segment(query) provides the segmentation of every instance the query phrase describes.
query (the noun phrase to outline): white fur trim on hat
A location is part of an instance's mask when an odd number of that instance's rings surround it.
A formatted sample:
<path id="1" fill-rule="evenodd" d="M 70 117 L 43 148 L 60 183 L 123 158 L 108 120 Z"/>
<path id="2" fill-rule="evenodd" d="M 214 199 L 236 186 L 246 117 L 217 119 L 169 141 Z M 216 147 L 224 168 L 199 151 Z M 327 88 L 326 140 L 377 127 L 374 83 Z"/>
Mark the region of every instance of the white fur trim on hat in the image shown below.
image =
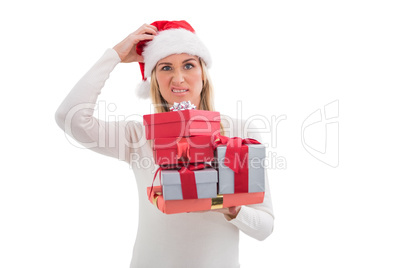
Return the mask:
<path id="1" fill-rule="evenodd" d="M 139 98 L 144 99 L 148 99 L 150 96 L 150 84 L 148 80 L 144 81 L 143 81 L 138 84 L 136 90 L 136 94 Z"/>
<path id="2" fill-rule="evenodd" d="M 144 58 L 145 67 L 144 72 L 144 77 L 150 77 L 151 73 L 158 61 L 170 55 L 175 54 L 187 53 L 188 54 L 198 56 L 203 59 L 207 67 L 210 67 L 211 63 L 211 58 L 209 53 L 207 49 L 195 33 L 181 28 L 176 29 L 172 29 L 166 30 L 160 32 L 155 36 L 153 40 L 147 43 L 142 54 Z"/>

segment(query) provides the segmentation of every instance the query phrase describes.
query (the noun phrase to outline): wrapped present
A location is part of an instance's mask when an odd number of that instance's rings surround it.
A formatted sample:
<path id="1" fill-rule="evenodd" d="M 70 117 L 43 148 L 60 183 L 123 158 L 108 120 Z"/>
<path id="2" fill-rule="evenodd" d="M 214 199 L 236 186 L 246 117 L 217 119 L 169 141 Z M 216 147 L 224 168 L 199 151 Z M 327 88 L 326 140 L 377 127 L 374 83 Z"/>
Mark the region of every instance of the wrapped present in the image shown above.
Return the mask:
<path id="1" fill-rule="evenodd" d="M 190 109 L 192 110 L 182 110 L 167 112 L 144 115 L 143 117 L 143 121 L 145 128 L 146 139 L 148 140 L 157 138 L 197 136 L 198 135 L 210 136 L 215 135 L 220 132 L 220 113 L 218 112 Z"/>
<path id="2" fill-rule="evenodd" d="M 264 165 L 265 157 L 265 146 L 253 139 L 230 138 L 219 135 L 216 145 L 214 167 L 218 169 L 219 185 L 218 194 L 225 194 L 248 193 L 265 192 L 265 169 Z"/>
<path id="3" fill-rule="evenodd" d="M 214 158 L 214 142 L 212 136 L 194 136 L 190 137 L 168 138 L 158 138 L 154 140 L 153 149 L 154 160 L 157 165 L 168 165 L 182 163 L 200 163 L 211 162 Z"/>
<path id="4" fill-rule="evenodd" d="M 217 195 L 215 197 L 206 199 L 196 199 L 174 200 L 165 200 L 160 186 L 156 186 L 154 187 L 148 187 L 147 190 L 149 201 L 154 205 L 162 212 L 166 214 L 171 214 L 211 210 L 236 206 L 255 204 L 262 203 L 264 199 L 264 192 L 250 193 L 229 194 Z"/>
<path id="5" fill-rule="evenodd" d="M 189 165 L 181 167 L 179 170 L 171 169 L 164 169 L 160 168 L 156 173 L 160 172 L 160 182 L 165 200 L 199 199 L 216 197 L 217 193 L 217 181 L 218 183 L 217 171 L 208 165 L 200 164 L 195 165 Z"/>

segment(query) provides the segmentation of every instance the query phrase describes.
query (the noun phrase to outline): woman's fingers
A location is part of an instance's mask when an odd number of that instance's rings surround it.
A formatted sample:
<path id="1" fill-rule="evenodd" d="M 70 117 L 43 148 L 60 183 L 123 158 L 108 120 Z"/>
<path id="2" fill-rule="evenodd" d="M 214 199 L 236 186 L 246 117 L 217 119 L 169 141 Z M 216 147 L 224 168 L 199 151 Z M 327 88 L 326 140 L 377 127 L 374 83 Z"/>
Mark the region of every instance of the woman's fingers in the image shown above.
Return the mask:
<path id="1" fill-rule="evenodd" d="M 158 32 L 151 28 L 144 28 L 146 29 L 142 29 L 139 31 L 133 32 L 130 36 L 132 45 L 135 46 L 139 42 L 145 40 L 151 40 L 155 37 L 157 33 Z"/>
<path id="2" fill-rule="evenodd" d="M 158 32 L 156 27 L 152 25 L 148 25 L 143 29 L 145 29 L 145 33 L 153 35 L 157 35 L 157 31 Z"/>
<path id="3" fill-rule="evenodd" d="M 141 41 L 146 40 L 151 40 L 155 37 L 154 35 L 146 34 L 141 34 L 143 35 L 139 35 L 137 36 L 137 40 Z M 135 43 L 135 46 L 137 43 L 139 42 Z"/>
<path id="4" fill-rule="evenodd" d="M 132 34 L 136 35 L 140 34 L 144 34 L 155 35 L 157 34 L 157 29 L 156 27 L 152 25 L 144 24 L 138 29 L 134 32 Z"/>
<path id="5" fill-rule="evenodd" d="M 135 31 L 130 34 L 121 42 L 114 47 L 123 63 L 124 62 L 143 61 L 143 57 L 136 53 L 135 47 L 140 41 L 147 40 L 152 40 L 156 36 L 158 31 L 156 27 L 152 25 L 144 24 Z"/>

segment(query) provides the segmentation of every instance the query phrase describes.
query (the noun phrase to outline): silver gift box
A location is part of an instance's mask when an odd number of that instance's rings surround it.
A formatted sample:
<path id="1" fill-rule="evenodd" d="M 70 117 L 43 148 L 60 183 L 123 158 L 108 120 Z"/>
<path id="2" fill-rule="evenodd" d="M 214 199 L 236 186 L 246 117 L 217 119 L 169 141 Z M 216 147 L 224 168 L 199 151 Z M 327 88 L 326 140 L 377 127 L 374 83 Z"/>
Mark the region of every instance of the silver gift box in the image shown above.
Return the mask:
<path id="1" fill-rule="evenodd" d="M 249 152 L 248 153 L 248 163 L 249 173 L 248 188 L 250 193 L 259 192 L 265 192 L 265 165 L 266 149 L 263 144 L 247 144 Z M 228 167 L 224 165 L 224 161 L 226 152 L 226 145 L 221 145 L 217 147 L 215 153 L 214 166 L 218 171 L 218 176 L 219 180 L 218 187 L 218 194 L 234 194 L 234 171 Z"/>
<path id="2" fill-rule="evenodd" d="M 196 183 L 198 199 L 207 198 L 215 198 L 217 195 L 217 184 L 218 180 L 217 171 L 212 168 L 207 168 L 199 170 L 194 170 Z M 180 174 L 178 170 L 161 170 L 161 180 L 163 196 L 164 200 L 182 200 L 183 198 L 181 183 Z"/>

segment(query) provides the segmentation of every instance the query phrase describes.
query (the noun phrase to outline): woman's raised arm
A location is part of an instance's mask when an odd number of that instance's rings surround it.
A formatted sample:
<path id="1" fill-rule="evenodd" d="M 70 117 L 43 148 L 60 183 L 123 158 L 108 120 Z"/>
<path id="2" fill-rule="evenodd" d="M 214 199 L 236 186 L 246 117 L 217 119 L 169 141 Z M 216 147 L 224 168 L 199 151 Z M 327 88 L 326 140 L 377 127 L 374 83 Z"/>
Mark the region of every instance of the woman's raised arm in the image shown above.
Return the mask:
<path id="1" fill-rule="evenodd" d="M 153 26 L 145 24 L 138 29 L 123 40 L 112 49 L 107 49 L 104 54 L 77 83 L 66 97 L 57 110 L 55 115 L 57 124 L 70 136 L 85 147 L 102 154 L 120 159 L 128 162 L 130 154 L 133 148 L 132 144 L 137 143 L 142 139 L 142 133 L 138 133 L 141 128 L 141 123 L 131 121 L 105 122 L 94 117 L 94 109 L 96 105 L 97 99 L 104 85 L 110 74 L 119 62 L 130 62 L 141 61 L 142 57 L 136 53 L 135 48 L 137 43 L 142 40 L 152 39 L 156 32 Z"/>

